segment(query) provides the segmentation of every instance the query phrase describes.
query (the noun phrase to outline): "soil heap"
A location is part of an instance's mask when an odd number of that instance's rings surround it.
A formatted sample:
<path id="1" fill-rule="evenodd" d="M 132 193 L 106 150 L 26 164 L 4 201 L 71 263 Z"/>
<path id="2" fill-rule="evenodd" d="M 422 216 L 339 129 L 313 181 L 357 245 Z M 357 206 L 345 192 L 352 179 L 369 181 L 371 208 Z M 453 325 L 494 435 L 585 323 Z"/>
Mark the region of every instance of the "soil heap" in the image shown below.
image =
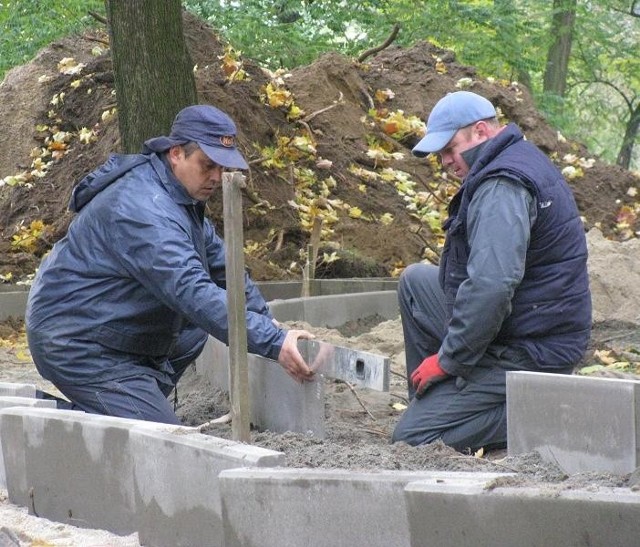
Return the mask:
<path id="1" fill-rule="evenodd" d="M 412 157 L 410 150 L 420 136 L 415 131 L 391 138 L 389 126 L 398 120 L 422 120 L 444 94 L 462 87 L 484 95 L 501 109 L 505 121 L 513 121 L 562 168 L 578 176 L 569 180 L 587 229 L 597 225 L 608 239 L 632 238 L 635 230 L 634 197 L 628 191 L 640 182 L 631 172 L 594 159 L 581 144 L 567 141 L 540 116 L 527 90 L 514 83 L 495 81 L 481 77 L 474 68 L 457 64 L 454 54 L 424 42 L 407 49 L 392 46 L 361 63 L 332 52 L 279 78 L 304 116 L 289 122 L 287 108 L 265 105 L 265 88 L 274 78 L 250 60 L 241 61 L 247 78 L 229 83 L 221 66 L 225 47 L 212 28 L 185 12 L 185 34 L 194 63 L 200 102 L 214 104 L 229 113 L 238 125 L 240 147 L 251 164 L 245 196 L 245 239 L 251 248 L 246 260 L 255 280 L 300 277 L 301 267 L 291 267 L 309 243 L 309 228 L 292 202 L 305 203 L 300 196 L 312 196 L 315 207 L 332 213 L 324 223 L 323 251 L 336 253 L 340 260 L 318 264 L 317 277 L 390 276 L 406 265 L 431 255 L 441 241 L 440 219 L 421 222 L 408 206 L 412 190 L 443 209 L 452 187 L 437 163 Z M 0 86 L 0 130 L 5 137 L 0 152 L 0 178 L 6 181 L 0 189 L 0 274 L 15 282 L 34 272 L 43 254 L 65 233 L 72 216 L 66 209 L 73 185 L 119 148 L 112 65 L 108 47 L 98 41 L 106 38 L 89 34 L 62 39 L 41 51 L 31 63 L 11 70 Z M 276 148 L 289 139 L 286 161 L 280 169 L 268 165 L 266 147 Z M 209 199 L 208 214 L 223 234 L 221 188 Z M 313 144 L 314 152 L 302 151 L 290 142 L 298 136 Z M 48 147 L 54 154 L 36 161 L 31 150 Z M 386 152 L 373 155 L 374 142 Z M 44 170 L 37 161 L 52 161 Z M 26 183 L 6 178 L 21 175 Z M 300 185 L 305 176 L 309 182 L 306 189 Z M 17 245 L 14 238 L 22 238 L 23 244 Z"/>

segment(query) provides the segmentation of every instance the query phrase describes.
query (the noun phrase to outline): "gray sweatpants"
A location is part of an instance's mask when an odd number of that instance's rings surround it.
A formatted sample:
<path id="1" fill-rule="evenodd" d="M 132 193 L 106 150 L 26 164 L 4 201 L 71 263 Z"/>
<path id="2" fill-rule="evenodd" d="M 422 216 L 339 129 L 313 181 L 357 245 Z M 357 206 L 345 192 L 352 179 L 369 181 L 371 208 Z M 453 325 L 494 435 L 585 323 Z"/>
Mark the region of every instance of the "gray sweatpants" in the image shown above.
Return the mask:
<path id="1" fill-rule="evenodd" d="M 506 370 L 527 370 L 533 368 L 533 364 L 523 351 L 503 346 L 492 345 L 466 378 L 453 376 L 430 387 L 420 399 L 415 398 L 415 393 L 410 381 L 408 387 L 410 404 L 398 422 L 392 437 L 392 442 L 403 441 L 412 445 L 428 444 L 439 439 L 460 451 L 506 447 Z M 438 353 L 445 334 L 445 318 L 444 295 L 438 281 L 438 267 L 424 264 L 413 264 L 404 271 L 399 281 L 398 295 L 405 345 L 407 375 L 408 379 L 425 357 Z"/>

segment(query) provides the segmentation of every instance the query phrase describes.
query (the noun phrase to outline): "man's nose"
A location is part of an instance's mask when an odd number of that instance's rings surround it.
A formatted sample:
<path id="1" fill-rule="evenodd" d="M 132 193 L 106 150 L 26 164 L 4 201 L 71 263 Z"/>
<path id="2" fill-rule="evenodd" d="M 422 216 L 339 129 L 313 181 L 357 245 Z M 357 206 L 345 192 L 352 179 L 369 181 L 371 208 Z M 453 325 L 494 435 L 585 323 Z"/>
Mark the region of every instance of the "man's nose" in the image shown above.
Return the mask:
<path id="1" fill-rule="evenodd" d="M 220 183 L 222 179 L 223 168 L 220 166 L 216 166 L 212 169 L 211 174 L 211 180 L 216 183 Z"/>

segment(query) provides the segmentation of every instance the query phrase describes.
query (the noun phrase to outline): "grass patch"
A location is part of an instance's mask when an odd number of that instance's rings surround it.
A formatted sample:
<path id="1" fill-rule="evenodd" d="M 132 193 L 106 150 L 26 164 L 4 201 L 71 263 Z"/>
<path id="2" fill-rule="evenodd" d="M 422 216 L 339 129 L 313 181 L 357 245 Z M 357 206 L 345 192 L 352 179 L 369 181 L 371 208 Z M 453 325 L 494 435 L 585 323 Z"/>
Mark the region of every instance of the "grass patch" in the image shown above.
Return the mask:
<path id="1" fill-rule="evenodd" d="M 24 64 L 33 58 L 39 50 L 61 37 L 100 25 L 97 21 L 88 15 L 89 10 L 104 14 L 104 0 L 13 0 L 11 1 L 0 1 L 0 55 L 0 79 L 4 78 L 5 73 L 12 67 Z"/>

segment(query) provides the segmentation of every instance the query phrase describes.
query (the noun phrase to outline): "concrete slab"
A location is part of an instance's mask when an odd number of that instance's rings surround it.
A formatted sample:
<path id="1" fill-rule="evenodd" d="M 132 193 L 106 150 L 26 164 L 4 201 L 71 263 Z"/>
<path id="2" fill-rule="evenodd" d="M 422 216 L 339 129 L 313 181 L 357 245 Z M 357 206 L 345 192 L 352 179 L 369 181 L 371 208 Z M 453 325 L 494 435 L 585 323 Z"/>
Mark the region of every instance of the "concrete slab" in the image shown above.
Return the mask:
<path id="1" fill-rule="evenodd" d="M 272 360 L 249 354 L 248 358 L 251 413 L 251 421 L 258 429 L 279 432 L 289 431 L 312 434 L 320 438 L 324 438 L 324 384 L 322 380 L 300 384 L 290 378 L 278 363 Z M 229 388 L 229 365 L 228 346 L 210 336 L 202 353 L 196 361 L 196 368 L 211 385 L 228 392 Z"/>
<path id="2" fill-rule="evenodd" d="M 384 291 L 396 292 L 398 280 L 391 278 L 348 278 L 344 279 L 311 280 L 311 296 Z M 10 317 L 20 318 L 24 317 L 29 291 L 28 286 L 6 286 L 0 285 L 0 322 Z M 302 293 L 302 281 L 273 281 L 271 282 L 256 282 L 266 301 L 295 299 L 300 298 Z"/>
<path id="3" fill-rule="evenodd" d="M 640 464 L 640 381 L 611 379 L 526 372 L 507 372 L 507 401 L 508 451 L 510 455 L 538 451 L 545 460 L 556 463 L 568 474 L 596 471 L 624 474 L 634 471 Z"/>
<path id="4" fill-rule="evenodd" d="M 490 546 L 511 547 L 538 547 L 542 546 L 585 547 L 636 547 L 640 536 L 640 493 L 618 488 L 601 488 L 596 491 L 553 489 L 553 485 L 547 488 L 500 488 L 488 490 L 479 485 L 454 485 L 412 482 L 405 489 L 411 546 L 466 547 Z"/>
<path id="5" fill-rule="evenodd" d="M 397 295 L 395 291 L 390 290 L 351 294 L 332 295 L 274 301 L 270 302 L 270 308 L 276 318 L 280 321 L 305 321 L 314 326 L 331 327 L 338 327 L 348 322 L 377 315 L 387 319 L 396 319 L 399 314 Z"/>
<path id="6" fill-rule="evenodd" d="M 313 434 L 319 438 L 324 438 L 324 387 L 323 376 L 345 380 L 354 386 L 389 391 L 390 361 L 388 357 L 331 345 L 320 341 L 301 340 L 298 345 L 301 352 L 317 373 L 317 381 L 299 384 L 290 378 L 275 361 L 249 354 L 249 384 L 251 408 L 251 421 L 258 429 L 279 432 L 289 431 Z M 229 364 L 228 346 L 210 336 L 202 353 L 196 361 L 196 368 L 211 385 L 228 392 L 229 388 Z"/>
<path id="7" fill-rule="evenodd" d="M 0 409 L 18 406 L 27 407 L 56 408 L 56 402 L 51 400 L 44 400 L 27 397 L 0 396 Z M 6 478 L 6 474 L 4 462 L 4 458 L 2 452 L 2 438 L 0 435 L 0 489 L 7 489 Z"/>
<path id="8" fill-rule="evenodd" d="M 130 430 L 144 422 L 88 414 L 81 412 L 49 409 L 13 407 L 0 411 L 0 433 L 7 477 L 7 488 L 11 502 L 29 508 L 30 513 L 56 521 L 78 526 L 102 528 L 123 535 L 135 532 L 137 527 L 134 484 L 132 480 L 134 460 L 129 447 Z M 167 428 L 161 424 L 150 424 L 146 427 Z"/>
<path id="9" fill-rule="evenodd" d="M 36 386 L 32 384 L 8 383 L 0 382 L 0 396 L 21 397 L 35 398 L 36 394 Z"/>
<path id="10" fill-rule="evenodd" d="M 223 545 L 223 532 L 218 474 L 224 469 L 254 466 L 263 467 L 285 465 L 283 453 L 194 433 L 187 433 L 176 439 L 177 433 L 133 430 L 128 449 L 134 456 L 134 473 L 135 505 L 139 515 L 138 528 L 140 543 L 147 546 L 163 547 Z"/>
<path id="11" fill-rule="evenodd" d="M 325 438 L 325 396 L 324 381 L 320 377 L 314 381 L 301 384 L 292 379 L 277 362 L 249 354 L 249 382 L 251 413 L 251 421 L 257 429 L 280 433 L 289 431 L 314 435 L 320 439 Z"/>
<path id="12" fill-rule="evenodd" d="M 384 471 L 368 473 L 342 470 L 278 469 L 233 469 L 220 473 L 225 547 L 297 547 L 305 545 L 317 547 L 351 547 L 361 545 L 369 547 L 403 547 L 409 545 L 408 523 L 404 500 L 404 487 L 410 482 L 422 479 L 437 484 L 484 484 L 502 475 L 486 473 L 407 472 Z"/>
<path id="13" fill-rule="evenodd" d="M 0 426 L 10 502 L 30 508 L 30 512 L 49 519 L 82 527 L 102 528 L 118 534 L 128 534 L 138 530 L 142 544 L 159 546 L 198 545 L 219 545 L 222 534 L 217 476 L 221 469 L 258 465 L 283 465 L 284 454 L 196 433 L 193 429 L 141 421 L 93 415 L 71 411 L 17 407 L 0 411 Z"/>
<path id="14" fill-rule="evenodd" d="M 26 407 L 51 408 L 56 408 L 56 402 L 53 400 L 38 399 L 30 397 L 12 396 L 0 396 L 0 409 L 13 407 L 17 406 Z"/>
<path id="15" fill-rule="evenodd" d="M 397 289 L 398 280 L 393 278 L 344 278 L 342 279 L 319 279 L 311 280 L 310 285 L 310 293 L 312 297 L 314 296 L 381 291 L 387 290 L 394 291 Z M 268 301 L 279 299 L 285 299 L 300 298 L 302 294 L 302 281 L 264 281 L 256 283 L 264 297 Z"/>

